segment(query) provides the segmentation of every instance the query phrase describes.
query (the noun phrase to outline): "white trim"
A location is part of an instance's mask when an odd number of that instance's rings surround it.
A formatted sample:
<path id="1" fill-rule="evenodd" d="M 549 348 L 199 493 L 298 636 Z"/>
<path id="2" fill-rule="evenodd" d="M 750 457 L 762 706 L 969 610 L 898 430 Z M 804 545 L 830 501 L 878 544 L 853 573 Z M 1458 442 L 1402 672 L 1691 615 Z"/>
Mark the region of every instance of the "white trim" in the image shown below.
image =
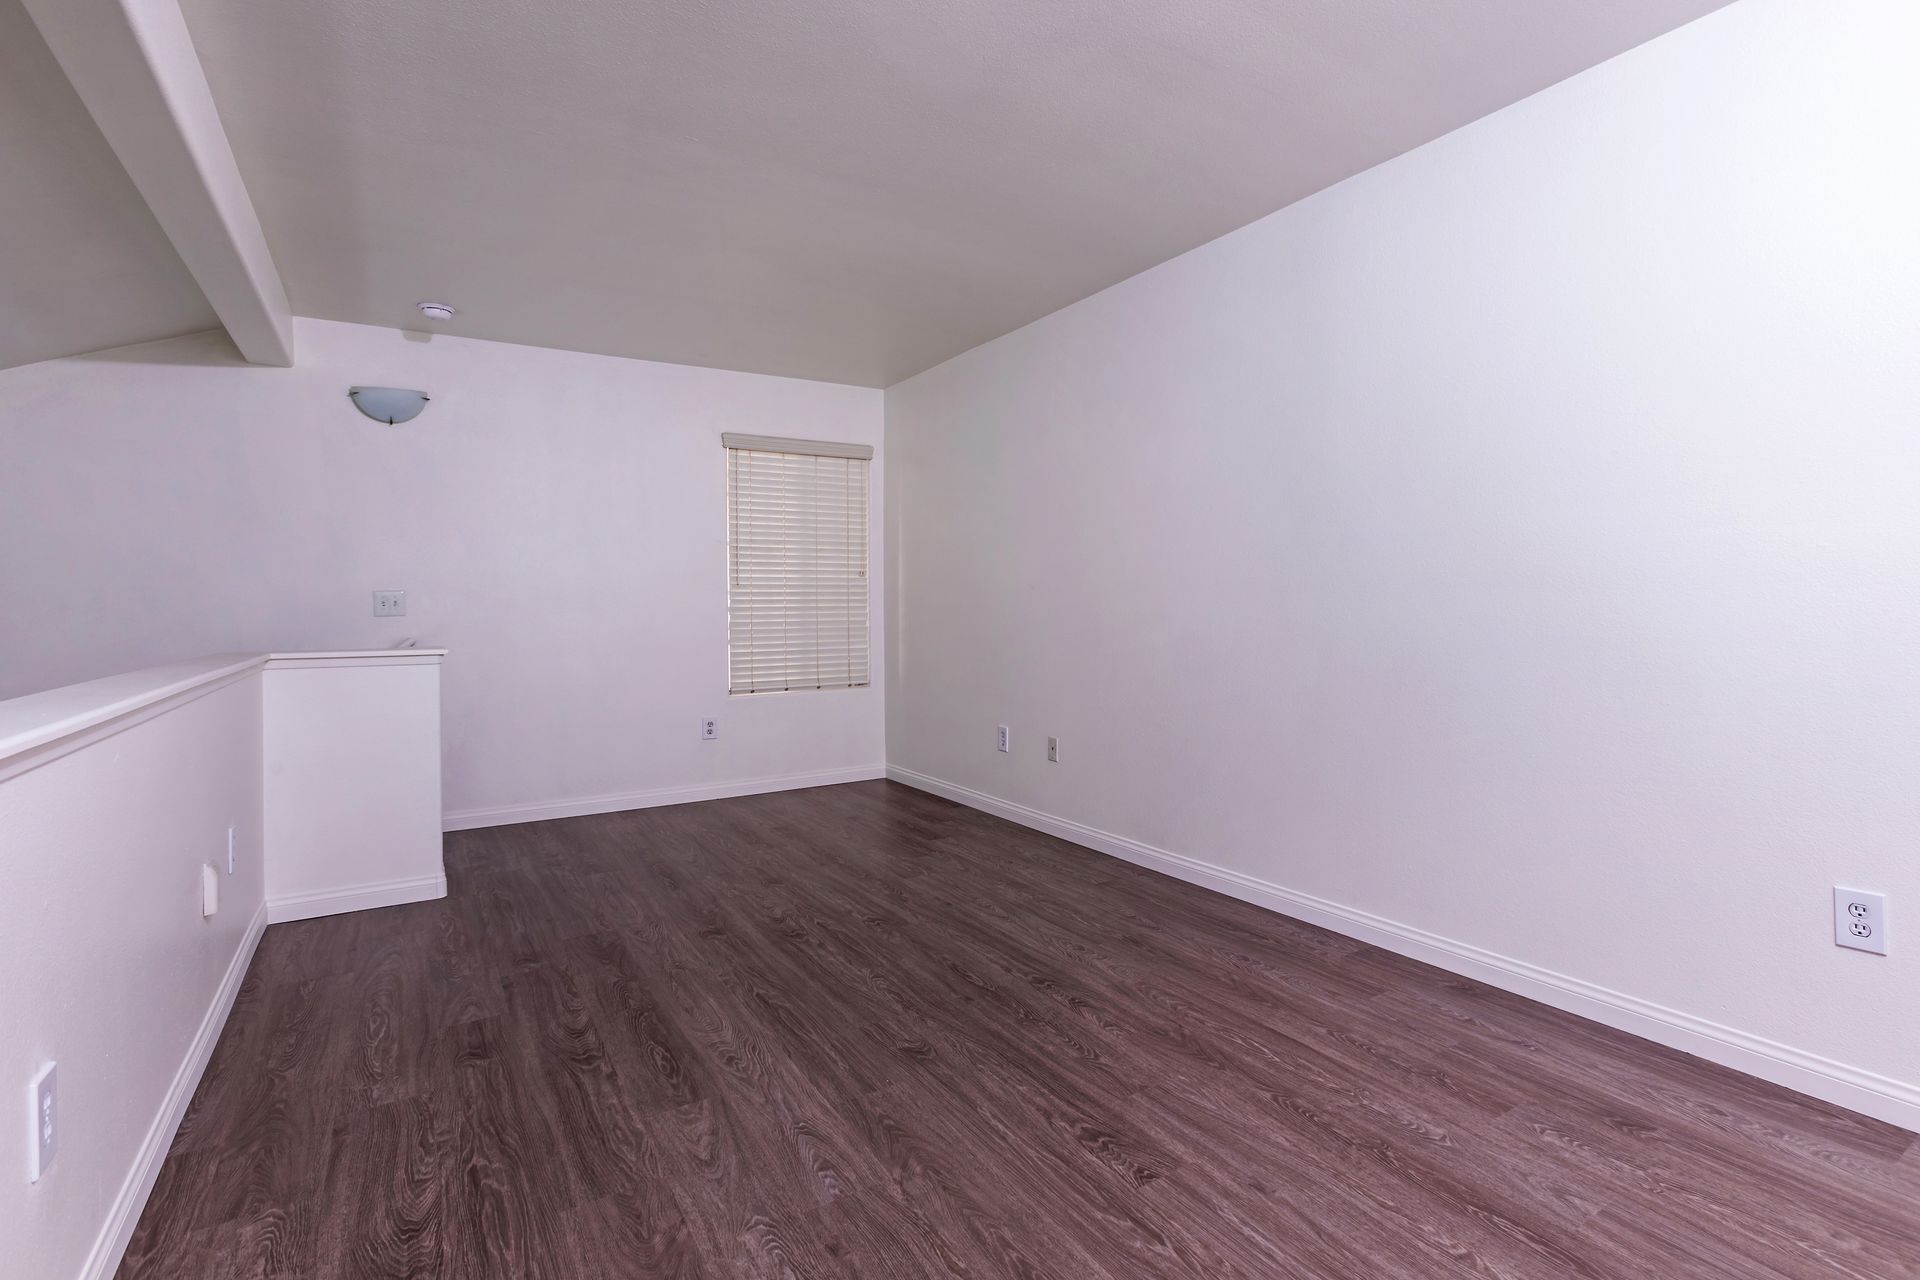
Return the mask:
<path id="1" fill-rule="evenodd" d="M 17 777 L 180 707 L 257 675 L 258 668 L 249 666 L 215 676 L 98 722 L 13 753 L 0 748 L 0 782 Z"/>
<path id="2" fill-rule="evenodd" d="M 448 651 L 444 649 L 411 649 L 357 651 L 330 651 L 275 653 L 266 655 L 265 663 L 268 670 L 362 666 L 439 665 Z"/>
<path id="3" fill-rule="evenodd" d="M 110 1280 L 118 1268 L 174 1138 L 220 1036 L 269 918 L 264 901 L 255 911 L 216 993 L 110 1210 L 81 1274 L 81 1280 Z"/>
<path id="4" fill-rule="evenodd" d="M 14 776 L 189 702 L 261 669 L 322 666 L 439 664 L 448 651 L 443 648 L 222 654 L 180 663 L 129 672 L 0 701 L 0 778 Z"/>
<path id="5" fill-rule="evenodd" d="M 34 765 L 119 732 L 257 671 L 263 660 L 260 655 L 224 654 L 193 661 L 115 675 L 0 702 L 0 762 L 35 751 Z M 39 752 L 40 748 L 58 745 L 58 753 Z"/>
<path id="6" fill-rule="evenodd" d="M 567 800 L 446 812 L 442 830 L 453 831 L 606 813 L 878 779 L 887 776 L 887 767 L 878 764 L 832 770 L 663 788 Z"/>
<path id="7" fill-rule="evenodd" d="M 1920 1085 L 1886 1076 L 1462 942 L 1081 824 L 900 767 L 888 766 L 888 778 L 1109 855 L 1354 938 L 1916 1132 L 1920 1132 Z"/>
<path id="8" fill-rule="evenodd" d="M 276 924 L 369 909 L 443 898 L 448 894 L 445 874 L 439 874 L 270 898 L 266 904 L 270 923 Z"/>

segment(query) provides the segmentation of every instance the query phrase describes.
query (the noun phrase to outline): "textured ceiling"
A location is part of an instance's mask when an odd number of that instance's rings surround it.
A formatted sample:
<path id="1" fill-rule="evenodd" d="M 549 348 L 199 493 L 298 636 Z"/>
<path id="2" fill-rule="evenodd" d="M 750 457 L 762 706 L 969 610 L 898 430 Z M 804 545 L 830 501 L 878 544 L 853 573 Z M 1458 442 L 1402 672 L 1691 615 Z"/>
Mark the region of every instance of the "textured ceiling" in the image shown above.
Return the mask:
<path id="1" fill-rule="evenodd" d="M 18 0 L 0 0 L 0 368 L 216 327 L 218 321 L 101 135 Z"/>
<path id="2" fill-rule="evenodd" d="M 190 28 L 296 313 L 380 325 L 416 325 L 415 301 L 444 298 L 462 311 L 445 329 L 477 337 L 884 386 L 1459 126 L 1714 8 L 1723 0 L 834 0 L 776 7 L 761 0 L 183 0 Z M 6 272 L 2 358 L 21 359 L 205 326 L 208 314 L 13 0 L 0 0 L 0 268 Z"/>

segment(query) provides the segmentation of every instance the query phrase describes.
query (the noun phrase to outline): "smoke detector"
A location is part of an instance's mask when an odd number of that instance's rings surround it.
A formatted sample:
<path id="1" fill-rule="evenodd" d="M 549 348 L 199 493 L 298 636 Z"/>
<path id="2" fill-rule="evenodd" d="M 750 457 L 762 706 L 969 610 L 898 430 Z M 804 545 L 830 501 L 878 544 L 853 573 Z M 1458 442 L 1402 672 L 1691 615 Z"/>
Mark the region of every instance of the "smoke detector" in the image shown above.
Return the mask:
<path id="1" fill-rule="evenodd" d="M 441 321 L 449 319 L 455 314 L 455 309 L 447 304 L 435 302 L 421 302 L 416 305 L 418 309 L 428 320 Z"/>

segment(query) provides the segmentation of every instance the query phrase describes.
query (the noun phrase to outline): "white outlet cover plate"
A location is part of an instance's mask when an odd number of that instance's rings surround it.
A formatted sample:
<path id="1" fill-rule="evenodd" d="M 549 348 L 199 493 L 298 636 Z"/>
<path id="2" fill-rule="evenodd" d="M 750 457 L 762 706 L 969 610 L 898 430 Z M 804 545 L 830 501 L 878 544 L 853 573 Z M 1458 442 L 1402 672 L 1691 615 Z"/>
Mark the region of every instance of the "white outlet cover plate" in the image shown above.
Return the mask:
<path id="1" fill-rule="evenodd" d="M 1878 893 L 1837 887 L 1833 889 L 1834 939 L 1836 945 L 1882 955 L 1888 952 L 1888 938 L 1885 897 Z"/>
<path id="2" fill-rule="evenodd" d="M 1010 751 L 1010 731 L 1007 725 L 999 725 L 997 729 L 997 750 L 1004 753 Z"/>
<path id="3" fill-rule="evenodd" d="M 57 1083 L 57 1064 L 50 1062 L 43 1066 L 30 1082 L 29 1093 L 30 1112 L 29 1183 L 37 1183 L 51 1166 L 58 1146 Z"/>
<path id="4" fill-rule="evenodd" d="M 406 616 L 406 593 L 402 590 L 375 590 L 373 594 L 373 616 L 380 617 Z"/>

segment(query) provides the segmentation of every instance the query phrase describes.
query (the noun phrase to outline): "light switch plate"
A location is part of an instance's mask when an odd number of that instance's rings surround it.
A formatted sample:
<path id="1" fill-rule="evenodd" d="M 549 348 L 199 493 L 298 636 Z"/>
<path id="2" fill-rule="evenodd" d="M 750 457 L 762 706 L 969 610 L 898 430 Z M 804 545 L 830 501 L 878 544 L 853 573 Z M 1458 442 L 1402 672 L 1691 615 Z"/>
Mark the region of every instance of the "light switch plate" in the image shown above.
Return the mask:
<path id="1" fill-rule="evenodd" d="M 29 1099 L 31 1109 L 29 1181 L 35 1184 L 44 1176 L 52 1164 L 58 1148 L 57 1064 L 49 1062 L 40 1069 L 30 1082 Z"/>
<path id="2" fill-rule="evenodd" d="M 373 594 L 373 617 L 389 617 L 406 616 L 406 592 L 402 590 L 375 590 Z"/>

